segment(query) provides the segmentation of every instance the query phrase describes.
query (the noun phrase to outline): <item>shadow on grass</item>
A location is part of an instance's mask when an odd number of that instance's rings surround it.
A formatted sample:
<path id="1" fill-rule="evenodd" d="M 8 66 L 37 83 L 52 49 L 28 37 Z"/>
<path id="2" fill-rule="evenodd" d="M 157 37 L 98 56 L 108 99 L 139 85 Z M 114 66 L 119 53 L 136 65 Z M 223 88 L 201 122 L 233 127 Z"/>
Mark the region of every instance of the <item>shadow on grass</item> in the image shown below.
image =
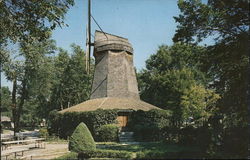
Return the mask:
<path id="1" fill-rule="evenodd" d="M 102 142 L 104 143 L 97 143 L 97 148 L 111 150 L 127 151 L 131 152 L 148 151 L 166 152 L 173 152 L 192 151 L 197 151 L 198 149 L 197 147 L 183 146 L 175 144 L 168 144 L 161 142 L 142 142 L 138 144 L 130 144 L 112 143 L 108 143 Z"/>

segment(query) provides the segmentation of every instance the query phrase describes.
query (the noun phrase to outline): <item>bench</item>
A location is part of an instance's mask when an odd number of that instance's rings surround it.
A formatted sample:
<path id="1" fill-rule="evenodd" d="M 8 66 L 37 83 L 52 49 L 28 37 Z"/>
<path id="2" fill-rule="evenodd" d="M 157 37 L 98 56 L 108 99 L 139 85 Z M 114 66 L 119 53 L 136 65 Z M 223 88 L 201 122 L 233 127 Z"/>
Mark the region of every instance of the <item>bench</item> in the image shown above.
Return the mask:
<path id="1" fill-rule="evenodd" d="M 18 149 L 10 150 L 2 151 L 1 157 L 5 157 L 6 159 L 7 160 L 10 155 L 14 153 L 14 157 L 16 160 L 17 156 L 23 156 L 23 154 L 24 152 L 29 150 L 29 148 L 16 148 Z M 18 153 L 21 153 L 21 155 L 18 155 Z"/>
<path id="2" fill-rule="evenodd" d="M 45 143 L 41 143 L 46 139 L 44 138 L 38 138 L 34 139 L 24 140 L 10 141 L 2 142 L 2 150 L 6 150 L 7 148 L 13 144 L 27 143 L 30 142 L 32 143 L 33 142 L 35 143 L 35 147 L 41 148 L 45 148 Z"/>

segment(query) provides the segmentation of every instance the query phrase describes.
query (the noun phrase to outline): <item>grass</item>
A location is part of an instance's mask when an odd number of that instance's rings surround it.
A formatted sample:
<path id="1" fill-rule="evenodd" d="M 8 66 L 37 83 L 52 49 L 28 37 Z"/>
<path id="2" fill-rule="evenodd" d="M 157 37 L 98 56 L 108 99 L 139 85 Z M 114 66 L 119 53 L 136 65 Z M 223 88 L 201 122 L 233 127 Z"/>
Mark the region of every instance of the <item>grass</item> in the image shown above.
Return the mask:
<path id="1" fill-rule="evenodd" d="M 170 144 L 159 142 L 142 142 L 138 144 L 127 144 L 123 145 L 118 143 L 110 143 L 100 142 L 102 143 L 97 143 L 97 148 L 102 148 L 102 149 L 126 151 L 132 152 L 145 151 L 149 151 L 166 152 L 173 152 L 190 151 L 194 151 L 199 149 L 195 147 L 186 146 L 182 146 L 175 144 Z"/>
<path id="2" fill-rule="evenodd" d="M 61 143 L 68 143 L 68 140 L 57 138 L 59 137 L 52 136 L 48 136 L 50 137 L 46 137 L 46 142 L 50 143 L 48 144 Z"/>
<path id="3" fill-rule="evenodd" d="M 77 156 L 78 154 L 74 152 L 69 152 L 71 153 L 68 153 L 64 155 L 57 158 L 52 159 L 54 160 L 68 160 L 77 159 Z"/>
<path id="4" fill-rule="evenodd" d="M 183 153 L 183 152 L 192 154 L 194 152 L 199 152 L 199 148 L 195 147 L 186 146 L 174 144 L 170 144 L 159 142 L 144 142 L 137 144 L 123 144 L 111 142 L 100 142 L 96 143 L 98 149 L 101 150 L 125 151 L 129 152 L 136 155 L 136 158 L 143 159 L 158 159 L 175 157 L 179 155 L 179 153 Z M 68 154 L 55 160 L 61 159 L 63 160 L 70 159 L 77 159 L 77 154 L 75 153 L 68 153 Z M 107 157 L 103 157 L 104 160 Z"/>

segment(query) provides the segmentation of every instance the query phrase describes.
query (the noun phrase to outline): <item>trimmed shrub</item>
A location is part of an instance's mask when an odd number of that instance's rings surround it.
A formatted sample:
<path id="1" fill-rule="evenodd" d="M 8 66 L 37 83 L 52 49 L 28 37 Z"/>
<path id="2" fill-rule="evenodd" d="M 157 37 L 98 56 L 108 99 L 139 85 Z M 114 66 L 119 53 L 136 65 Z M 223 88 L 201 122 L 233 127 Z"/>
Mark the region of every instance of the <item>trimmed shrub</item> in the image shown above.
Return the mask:
<path id="1" fill-rule="evenodd" d="M 171 125 L 170 124 L 171 112 L 167 110 L 163 110 L 153 109 L 154 110 L 146 111 L 139 110 L 132 113 L 129 119 L 128 125 L 131 130 L 134 131 L 136 140 L 139 141 L 158 141 L 165 137 L 164 134 L 164 128 Z"/>
<path id="2" fill-rule="evenodd" d="M 158 141 L 162 136 L 160 135 L 161 133 L 159 128 L 155 126 L 145 125 L 144 125 L 138 124 L 140 125 L 135 125 L 134 127 L 135 137 L 138 141 L 143 141 L 147 142 L 154 141 Z"/>
<path id="3" fill-rule="evenodd" d="M 71 135 L 79 123 L 83 122 L 85 123 L 92 134 L 93 138 L 96 140 L 98 139 L 96 130 L 102 125 L 116 123 L 117 114 L 117 110 L 105 110 L 99 109 L 95 111 L 83 112 L 67 112 L 63 114 L 60 113 L 55 111 L 50 112 L 48 126 L 49 134 L 51 135 L 53 134 L 58 136 L 61 138 L 67 139 L 67 137 Z"/>
<path id="4" fill-rule="evenodd" d="M 109 124 L 105 125 L 102 125 L 99 129 L 98 127 L 97 132 L 96 134 L 98 138 L 98 141 L 103 142 L 114 142 L 118 141 L 118 133 L 119 127 L 115 124 Z"/>
<path id="5" fill-rule="evenodd" d="M 83 151 L 78 153 L 78 159 L 95 158 L 122 158 L 131 159 L 135 158 L 131 152 L 123 151 L 106 150 L 85 150 Z"/>
<path id="6" fill-rule="evenodd" d="M 96 146 L 93 138 L 89 130 L 86 125 L 82 122 L 76 128 L 69 140 L 69 149 L 70 151 L 79 152 L 86 149 L 91 150 L 95 150 L 96 148 Z"/>
<path id="7" fill-rule="evenodd" d="M 205 154 L 198 151 L 177 151 L 179 152 L 158 151 L 144 150 L 146 151 L 141 151 L 136 153 L 136 159 L 202 159 L 207 158 Z"/>

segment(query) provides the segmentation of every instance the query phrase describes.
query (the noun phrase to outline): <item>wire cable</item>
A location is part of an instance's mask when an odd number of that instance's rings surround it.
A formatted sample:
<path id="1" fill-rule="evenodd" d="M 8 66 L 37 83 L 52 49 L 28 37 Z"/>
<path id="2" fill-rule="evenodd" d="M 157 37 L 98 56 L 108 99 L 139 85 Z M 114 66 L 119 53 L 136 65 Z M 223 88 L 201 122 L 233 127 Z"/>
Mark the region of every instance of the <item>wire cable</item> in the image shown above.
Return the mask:
<path id="1" fill-rule="evenodd" d="M 90 15 L 96 24 L 102 32 L 103 32 L 107 39 L 108 41 L 108 38 L 106 34 L 102 29 L 95 19 L 92 15 Z"/>

